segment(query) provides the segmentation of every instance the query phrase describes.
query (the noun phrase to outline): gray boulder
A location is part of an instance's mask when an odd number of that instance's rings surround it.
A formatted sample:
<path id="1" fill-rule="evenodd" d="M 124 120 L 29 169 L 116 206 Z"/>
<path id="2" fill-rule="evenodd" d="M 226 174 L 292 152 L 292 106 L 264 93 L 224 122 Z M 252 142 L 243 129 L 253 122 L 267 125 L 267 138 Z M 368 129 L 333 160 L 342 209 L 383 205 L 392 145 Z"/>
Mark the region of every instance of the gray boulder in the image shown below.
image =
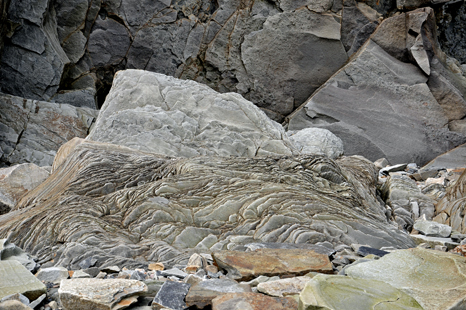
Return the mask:
<path id="1" fill-rule="evenodd" d="M 78 108 L 65 104 L 59 104 L 33 100 L 29 100 L 4 94 L 0 94 L 0 125 L 2 129 L 0 132 L 0 162 L 7 165 L 26 163 L 33 163 L 39 166 L 51 166 L 57 150 L 62 144 L 75 137 L 79 137 L 84 138 L 88 133 L 90 127 L 97 116 L 98 111 L 87 108 Z"/>
<path id="2" fill-rule="evenodd" d="M 281 126 L 271 120 L 259 109 L 239 95 L 233 93 L 219 94 L 207 86 L 191 81 L 181 80 L 160 74 L 139 70 L 124 70 L 116 75 L 112 89 L 103 105 L 95 125 L 88 138 L 90 140 L 117 144 L 145 151 L 154 152 L 162 155 L 188 157 L 203 155 L 239 156 L 252 157 L 257 155 L 280 154 L 292 155 L 294 149 Z"/>
<path id="3" fill-rule="evenodd" d="M 450 237 L 450 236 L 452 229 L 450 226 L 431 221 L 424 220 L 420 219 L 415 222 L 413 228 L 417 230 L 421 233 L 427 236 L 446 238 Z"/>

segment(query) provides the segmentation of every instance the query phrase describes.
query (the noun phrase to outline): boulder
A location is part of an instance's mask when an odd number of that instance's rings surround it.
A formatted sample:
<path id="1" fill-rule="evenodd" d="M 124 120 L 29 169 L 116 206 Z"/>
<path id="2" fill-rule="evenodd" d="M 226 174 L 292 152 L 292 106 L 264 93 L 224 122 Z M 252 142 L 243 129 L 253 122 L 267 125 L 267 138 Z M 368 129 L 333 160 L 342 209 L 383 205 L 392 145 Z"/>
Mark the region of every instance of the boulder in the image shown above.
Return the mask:
<path id="1" fill-rule="evenodd" d="M 152 308 L 157 310 L 165 308 L 176 310 L 182 310 L 187 309 L 187 305 L 185 301 L 185 298 L 191 285 L 186 283 L 167 281 L 162 286 L 155 297 L 152 303 Z"/>
<path id="2" fill-rule="evenodd" d="M 98 111 L 87 108 L 78 108 L 65 104 L 58 104 L 32 100 L 28 100 L 18 97 L 2 94 L 0 94 L 0 125 L 3 129 L 0 132 L 0 163 L 10 165 L 25 163 L 31 163 L 41 166 L 51 166 L 56 152 L 61 145 L 75 137 L 85 138 L 88 133 L 90 127 L 97 116 Z"/>
<path id="3" fill-rule="evenodd" d="M 190 158 L 169 158 L 120 146 L 85 140 L 72 140 L 59 150 L 54 172 L 45 182 L 26 194 L 11 212 L 0 217 L 0 237 L 8 235 L 11 241 L 45 261 L 54 259 L 54 264 L 73 270 L 105 265 L 132 268 L 147 268 L 148 262 L 162 262 L 167 269 L 178 263 L 186 264 L 193 250 L 214 251 L 228 249 L 245 251 L 248 243 L 277 243 L 302 244 L 328 241 L 328 245 L 360 243 L 376 248 L 384 246 L 406 248 L 415 245 L 409 236 L 387 222 L 384 208 L 376 199 L 377 170 L 372 163 L 362 157 L 344 157 L 334 161 L 324 157 L 311 155 L 291 157 L 276 156 L 248 158 L 205 156 Z M 324 249 L 325 257 L 334 250 L 321 245 Z"/>
<path id="4" fill-rule="evenodd" d="M 262 294 L 252 293 L 230 293 L 218 297 L 212 300 L 212 310 L 238 310 L 242 309 L 259 310 L 265 309 L 276 310 L 291 310 L 297 309 L 298 303 L 293 298 L 287 297 L 274 297 L 266 296 Z"/>
<path id="5" fill-rule="evenodd" d="M 49 172 L 45 169 L 31 163 L 22 164 L 0 169 L 0 214 L 7 213 L 10 209 L 14 207 L 21 197 L 26 193 L 40 184 L 49 176 Z"/>
<path id="6" fill-rule="evenodd" d="M 370 279 L 362 279 L 343 276 L 317 275 L 307 283 L 300 295 L 298 310 L 325 309 L 334 310 L 367 309 L 401 309 L 406 310 L 423 309 L 415 299 L 398 289 L 384 282 Z M 366 265 L 360 264 L 356 266 Z"/>
<path id="7" fill-rule="evenodd" d="M 30 299 L 28 300 L 34 300 L 46 292 L 46 286 L 41 282 L 19 262 L 15 260 L 8 260 L 0 262 L 0 279 L 8 279 L 8 281 L 0 281 L 0 299 L 11 294 L 20 293 Z"/>
<path id="8" fill-rule="evenodd" d="M 311 272 L 333 273 L 333 267 L 327 255 L 314 253 L 312 250 L 292 249 L 283 250 L 279 249 L 260 249 L 252 252 L 226 251 L 213 252 L 212 254 L 215 264 L 226 271 L 228 277 L 240 281 L 248 281 L 260 275 L 270 276 L 298 276 Z"/>
<path id="9" fill-rule="evenodd" d="M 70 279 L 68 280 L 62 280 L 58 291 L 60 302 L 65 310 L 80 309 L 97 309 L 101 310 L 108 309 L 122 309 L 137 301 L 134 296 L 147 291 L 147 286 L 142 282 L 134 280 L 112 279 L 102 280 L 104 279 Z"/>
<path id="10" fill-rule="evenodd" d="M 309 154 L 322 155 L 334 159 L 338 158 L 344 154 L 344 148 L 343 143 L 340 138 L 336 136 L 328 130 L 319 128 L 306 128 L 295 132 L 288 131 L 289 138 L 294 144 L 297 149 L 303 154 Z"/>
<path id="11" fill-rule="evenodd" d="M 380 25 L 371 37 L 342 69 L 337 72 L 296 111 L 289 118 L 288 130 L 298 130 L 310 127 L 317 127 L 330 130 L 342 140 L 345 146 L 345 154 L 361 154 L 372 160 L 384 157 L 393 163 L 412 162 L 424 164 L 435 157 L 463 143 L 466 135 L 450 131 L 447 125 L 449 120 L 461 118 L 461 111 L 466 105 L 463 99 L 465 81 L 445 68 L 444 57 L 435 41 L 435 17 L 432 9 L 425 8 L 388 18 Z M 442 83 L 436 83 L 429 77 L 436 74 L 441 77 Z M 445 93 L 456 93 L 458 100 L 452 101 Z M 422 40 L 432 43 L 422 45 Z"/>
<path id="12" fill-rule="evenodd" d="M 450 226 L 431 221 L 424 220 L 420 219 L 415 222 L 413 228 L 417 230 L 421 233 L 427 236 L 446 238 L 450 237 L 450 236 L 452 229 Z"/>
<path id="13" fill-rule="evenodd" d="M 435 309 L 459 309 L 464 306 L 466 301 L 465 296 L 465 287 L 466 277 L 464 276 L 466 267 L 466 258 L 454 254 L 417 248 L 412 249 L 395 251 L 379 259 L 350 267 L 346 269 L 346 274 L 351 277 L 361 279 L 382 281 L 387 283 L 411 296 L 426 310 Z"/>
<path id="14" fill-rule="evenodd" d="M 280 125 L 268 119 L 266 115 L 251 103 L 235 93 L 219 94 L 207 86 L 191 81 L 186 81 L 155 73 L 138 70 L 119 71 L 114 80 L 113 86 L 101 110 L 94 128 L 88 137 L 89 140 L 118 144 L 141 150 L 170 156 L 189 157 L 201 155 L 241 156 L 250 157 L 257 155 L 280 154 L 292 155 L 293 147 Z"/>

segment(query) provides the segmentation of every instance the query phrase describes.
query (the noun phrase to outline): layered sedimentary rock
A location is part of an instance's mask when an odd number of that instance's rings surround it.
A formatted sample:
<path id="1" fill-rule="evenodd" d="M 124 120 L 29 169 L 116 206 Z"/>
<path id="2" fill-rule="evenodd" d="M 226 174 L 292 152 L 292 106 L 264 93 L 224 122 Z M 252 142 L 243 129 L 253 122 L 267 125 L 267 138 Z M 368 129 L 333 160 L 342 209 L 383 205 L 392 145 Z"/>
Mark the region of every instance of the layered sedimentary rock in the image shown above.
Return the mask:
<path id="1" fill-rule="evenodd" d="M 436 216 L 434 220 L 440 223 L 450 225 L 452 229 L 461 233 L 466 233 L 466 224 L 464 214 L 464 210 L 466 198 L 465 199 L 466 187 L 465 189 L 466 181 L 466 172 L 463 172 L 460 177 L 453 186 L 448 189 L 445 196 L 440 200 L 436 206 Z"/>
<path id="2" fill-rule="evenodd" d="M 347 157 L 334 161 L 320 156 L 278 156 L 253 158 L 197 157 L 185 159 L 169 158 L 120 146 L 83 140 L 74 140 L 62 147 L 57 156 L 52 175 L 41 185 L 24 196 L 13 211 L 0 218 L 0 236 L 9 235 L 11 241 L 38 257 L 43 262 L 53 258 L 56 264 L 74 268 L 85 259 L 92 257 L 97 264 L 139 266 L 155 261 L 164 261 L 167 265 L 186 260 L 191 249 L 207 251 L 226 249 L 245 250 L 244 244 L 254 242 L 312 243 L 328 241 L 334 244 L 351 243 L 367 244 L 374 247 L 391 246 L 404 248 L 414 245 L 408 235 L 388 224 L 383 207 L 377 202 L 375 194 L 376 170 L 372 163 L 360 157 Z"/>
<path id="3" fill-rule="evenodd" d="M 393 163 L 402 162 L 414 162 L 422 164 L 460 144 L 466 140 L 464 133 L 450 131 L 449 123 L 464 118 L 466 110 L 466 102 L 464 98 L 466 82 L 463 76 L 454 74 L 447 66 L 445 55 L 441 52 L 436 41 L 434 11 L 428 7 L 386 19 L 349 63 L 335 74 L 304 104 L 302 109 L 290 116 L 289 129 L 294 130 L 309 127 L 322 127 L 330 130 L 342 139 L 345 146 L 346 154 L 362 154 L 372 160 L 384 157 Z"/>

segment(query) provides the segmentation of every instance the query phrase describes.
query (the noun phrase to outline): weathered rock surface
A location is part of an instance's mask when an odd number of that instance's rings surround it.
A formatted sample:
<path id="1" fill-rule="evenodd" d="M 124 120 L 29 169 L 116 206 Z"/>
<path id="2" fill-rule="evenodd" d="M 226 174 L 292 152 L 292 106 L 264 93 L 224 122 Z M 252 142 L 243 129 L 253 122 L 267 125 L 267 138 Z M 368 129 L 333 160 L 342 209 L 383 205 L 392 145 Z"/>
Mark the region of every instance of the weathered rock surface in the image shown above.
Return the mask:
<path id="1" fill-rule="evenodd" d="M 198 157 L 187 159 L 173 159 L 114 145 L 75 139 L 62 147 L 56 156 L 55 171 L 46 181 L 25 195 L 13 211 L 0 217 L 0 236 L 9 235 L 11 241 L 43 261 L 54 259 L 56 264 L 72 270 L 81 269 L 80 263 L 89 261 L 88 266 L 111 266 L 124 264 L 128 267 L 145 266 L 150 262 L 164 262 L 167 268 L 179 261 L 187 262 L 190 256 L 189 249 L 216 250 L 232 249 L 245 250 L 244 245 L 251 243 L 278 242 L 296 244 L 328 241 L 333 244 L 366 244 L 373 247 L 392 246 L 403 249 L 414 245 L 409 236 L 386 222 L 385 208 L 376 199 L 377 172 L 372 163 L 360 157 L 344 157 L 336 161 L 316 156 L 242 158 Z M 144 256 L 148 262 L 141 261 Z"/>
<path id="2" fill-rule="evenodd" d="M 319 128 L 307 128 L 294 132 L 287 132 L 289 138 L 294 144 L 297 149 L 303 154 L 309 154 L 322 155 L 334 159 L 338 158 L 344 154 L 344 148 L 343 143 L 341 140 L 328 130 Z"/>
<path id="3" fill-rule="evenodd" d="M 0 309 L 5 310 L 30 310 L 33 309 L 29 307 L 21 302 L 17 300 L 7 300 L 9 301 L 0 302 Z"/>
<path id="4" fill-rule="evenodd" d="M 187 309 L 187 305 L 185 301 L 185 298 L 190 288 L 191 284 L 177 282 L 167 281 L 162 286 L 152 302 L 152 309 L 162 309 L 166 308 L 176 310 L 180 310 Z"/>
<path id="5" fill-rule="evenodd" d="M 2 261 L 11 260 L 15 260 L 21 263 L 28 271 L 35 272 L 39 267 L 39 266 L 30 255 L 23 251 L 22 249 L 11 243 L 6 239 L 0 239 L 0 260 Z"/>
<path id="6" fill-rule="evenodd" d="M 300 277 L 296 277 L 283 279 L 264 282 L 257 285 L 257 291 L 267 295 L 277 297 L 282 297 L 292 295 L 296 295 L 300 293 L 304 288 L 311 278 L 311 277 L 305 276 Z"/>
<path id="7" fill-rule="evenodd" d="M 0 299 L 11 294 L 20 293 L 27 297 L 30 300 L 34 300 L 46 292 L 46 286 L 41 282 L 19 262 L 15 260 L 9 260 L 3 261 L 0 261 L 0 279 L 3 279 L 0 282 Z"/>
<path id="8" fill-rule="evenodd" d="M 349 63 L 332 76 L 322 87 L 307 100 L 302 109 L 290 116 L 289 130 L 297 130 L 309 127 L 327 128 L 343 140 L 346 154 L 362 154 L 373 161 L 384 156 L 392 163 L 409 162 L 424 163 L 464 142 L 465 135 L 448 130 L 448 121 L 461 117 L 461 112 L 457 108 L 453 109 L 457 114 L 453 115 L 449 112 L 453 104 L 466 108 L 464 100 L 464 80 L 449 73 L 442 60 L 445 59 L 435 42 L 435 19 L 432 9 L 425 8 L 396 16 L 385 20 Z M 458 101 L 452 102 L 444 93 L 459 93 Z M 445 83 L 434 83 L 429 76 L 437 74 Z M 422 39 L 426 42 L 424 47 Z"/>
<path id="9" fill-rule="evenodd" d="M 257 155 L 280 154 L 292 155 L 293 148 L 281 126 L 271 120 L 258 108 L 237 94 L 219 94 L 207 86 L 191 81 L 180 80 L 160 74 L 138 70 L 119 71 L 115 78 L 113 86 L 99 115 L 94 128 L 87 139 L 95 141 L 107 142 L 126 146 L 144 151 L 148 151 L 170 156 L 191 157 L 201 155 L 241 156 L 250 157 Z"/>
<path id="10" fill-rule="evenodd" d="M 75 137 L 83 138 L 87 136 L 90 126 L 97 116 L 98 111 L 87 108 L 78 108 L 65 104 L 58 104 L 32 100 L 28 100 L 18 97 L 2 94 L 0 94 L 0 136 L 0 163 L 10 165 L 24 163 L 33 163 L 40 166 L 51 166 L 56 152 L 61 145 Z"/>
<path id="11" fill-rule="evenodd" d="M 65 310 L 78 309 L 97 309 L 101 310 L 114 308 L 122 309 L 128 306 L 136 300 L 130 297 L 147 291 L 147 286 L 142 282 L 134 280 L 114 279 L 102 280 L 104 279 L 71 279 L 67 280 L 62 280 L 58 291 L 61 304 Z"/>
<path id="12" fill-rule="evenodd" d="M 458 255 L 436 251 L 415 248 L 413 249 L 395 251 L 379 259 L 350 267 L 346 269 L 346 274 L 351 277 L 372 280 L 377 280 L 385 282 L 413 297 L 425 310 L 434 309 L 459 309 L 464 306 L 466 301 L 465 296 L 466 279 L 465 275 L 466 267 L 466 258 Z"/>
<path id="13" fill-rule="evenodd" d="M 46 282 L 50 282 L 58 284 L 62 280 L 67 279 L 69 278 L 69 274 L 67 269 L 63 267 L 51 267 L 47 268 L 39 269 L 35 276 L 41 281 Z"/>
<path id="14" fill-rule="evenodd" d="M 415 299 L 398 289 L 384 282 L 375 280 L 361 279 L 344 276 L 317 275 L 307 283 L 300 295 L 299 304 L 299 310 L 323 309 L 335 310 L 352 309 L 395 309 L 406 310 L 423 309 Z"/>
<path id="15" fill-rule="evenodd" d="M 241 281 L 248 281 L 260 275 L 271 276 L 298 276 L 311 272 L 333 273 L 333 267 L 327 255 L 315 253 L 311 250 L 293 249 L 282 250 L 280 249 L 260 249 L 252 252 L 224 251 L 213 252 L 212 255 L 216 265 L 225 270 L 230 278 Z"/>
<path id="16" fill-rule="evenodd" d="M 49 176 L 49 172 L 47 170 L 30 163 L 26 163 L 6 168 L 0 169 L 0 214 L 7 213 L 10 209 L 14 207 L 19 200 L 23 195 L 37 186 L 45 180 Z"/>
<path id="17" fill-rule="evenodd" d="M 202 281 L 195 285 L 190 288 L 185 300 L 188 307 L 195 306 L 199 309 L 202 309 L 207 306 L 212 304 L 212 300 L 218 296 L 223 295 L 228 293 L 232 293 L 251 292 L 250 288 L 247 286 L 243 286 L 239 285 L 236 281 L 229 279 L 211 279 Z"/>
<path id="18" fill-rule="evenodd" d="M 464 203 L 466 191 L 466 169 L 457 181 L 453 186 L 448 189 L 444 197 L 437 203 L 436 208 L 436 214 L 435 221 L 449 226 L 455 231 L 462 233 L 466 233 L 466 224 L 464 215 Z"/>
<path id="19" fill-rule="evenodd" d="M 414 224 L 413 228 L 417 230 L 421 233 L 427 236 L 446 238 L 450 237 L 450 236 L 452 229 L 450 226 L 431 221 L 421 220 L 417 220 Z"/>
<path id="20" fill-rule="evenodd" d="M 437 157 L 428 163 L 422 168 L 425 170 L 431 170 L 450 169 L 454 169 L 460 167 L 464 167 L 466 160 L 466 145 L 463 144 Z"/>
<path id="21" fill-rule="evenodd" d="M 276 310 L 282 309 L 287 310 L 297 309 L 298 304 L 293 298 L 275 297 L 266 296 L 262 294 L 252 293 L 231 293 L 215 298 L 212 302 L 212 310 L 238 310 L 242 309 L 259 310 L 265 309 Z"/>

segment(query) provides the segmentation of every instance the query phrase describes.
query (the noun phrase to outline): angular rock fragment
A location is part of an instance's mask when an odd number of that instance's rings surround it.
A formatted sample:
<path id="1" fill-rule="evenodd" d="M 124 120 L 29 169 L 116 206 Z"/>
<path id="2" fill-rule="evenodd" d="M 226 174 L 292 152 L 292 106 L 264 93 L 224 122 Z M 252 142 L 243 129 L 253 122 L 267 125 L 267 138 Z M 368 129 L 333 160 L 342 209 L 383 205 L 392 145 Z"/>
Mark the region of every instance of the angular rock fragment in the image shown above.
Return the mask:
<path id="1" fill-rule="evenodd" d="M 238 310 L 242 309 L 259 310 L 263 309 L 278 310 L 288 310 L 297 309 L 298 303 L 292 298 L 284 298 L 272 297 L 266 296 L 262 294 L 252 293 L 230 293 L 213 299 L 212 304 L 212 310 Z"/>
<path id="2" fill-rule="evenodd" d="M 295 277 L 283 279 L 264 282 L 257 285 L 257 291 L 270 296 L 278 297 L 282 297 L 292 295 L 296 295 L 300 293 L 304 288 L 311 278 L 312 277 L 306 276 L 300 277 Z"/>
<path id="3" fill-rule="evenodd" d="M 436 208 L 436 214 L 435 221 L 449 226 L 455 231 L 462 233 L 466 233 L 466 219 L 464 216 L 464 199 L 466 192 L 466 169 L 460 177 L 453 186 L 448 189 L 444 197 L 437 203 Z"/>
<path id="4" fill-rule="evenodd" d="M 346 269 L 346 274 L 351 277 L 361 279 L 383 281 L 413 297 L 425 310 L 436 309 L 453 309 L 465 304 L 466 300 L 466 275 L 466 258 L 454 254 L 417 248 L 412 249 L 395 251 L 379 259 L 350 267 Z"/>
<path id="5" fill-rule="evenodd" d="M 452 229 L 450 226 L 431 221 L 423 220 L 419 220 L 414 223 L 414 224 L 413 228 L 417 230 L 421 233 L 427 236 L 446 238 L 450 237 L 450 236 Z"/>
<path id="6" fill-rule="evenodd" d="M 22 249 L 11 243 L 6 239 L 0 239 L 0 260 L 2 261 L 11 260 L 15 260 L 21 263 L 28 271 L 35 272 L 39 267 L 39 266 L 30 255 L 22 250 Z"/>
<path id="7" fill-rule="evenodd" d="M 328 130 L 324 129 L 316 128 L 306 128 L 295 132 L 287 132 L 291 141 L 292 141 L 298 150 L 303 154 L 309 154 L 322 155 L 334 159 L 338 158 L 344 154 L 344 149 L 343 142 L 337 137 Z"/>
<path id="8" fill-rule="evenodd" d="M 41 281 L 44 282 L 51 282 L 56 284 L 60 283 L 62 279 L 68 279 L 69 275 L 68 271 L 66 268 L 62 267 L 50 267 L 48 268 L 43 268 L 39 269 L 35 276 Z"/>
<path id="9" fill-rule="evenodd" d="M 165 308 L 176 310 L 180 310 L 187 309 L 187 305 L 185 301 L 185 298 L 190 288 L 191 284 L 177 282 L 167 281 L 162 286 L 155 297 L 152 303 L 152 308 L 157 310 Z"/>
<path id="10" fill-rule="evenodd" d="M 202 281 L 195 285 L 190 288 L 185 300 L 188 307 L 195 306 L 199 309 L 202 309 L 211 304 L 213 299 L 218 296 L 223 295 L 229 293 L 233 293 L 250 292 L 250 288 L 246 286 L 239 285 L 236 281 L 229 279 L 211 279 Z"/>
<path id="11" fill-rule="evenodd" d="M 105 280 L 101 279 L 70 279 L 68 280 L 62 280 L 58 292 L 61 303 L 65 309 L 97 309 L 102 310 L 109 309 L 122 309 L 137 301 L 133 296 L 143 293 L 147 291 L 147 286 L 142 282 L 134 280 L 110 279 Z"/>
<path id="12" fill-rule="evenodd" d="M 15 260 L 8 260 L 6 261 L 0 261 L 0 279 L 3 279 L 0 282 L 0 299 L 11 294 L 20 293 L 30 299 L 28 300 L 34 300 L 46 292 L 46 286 L 41 282 L 19 262 Z"/>
<path id="13" fill-rule="evenodd" d="M 318 254 L 311 250 L 295 249 L 282 250 L 278 249 L 260 249 L 252 252 L 225 251 L 215 252 L 212 255 L 216 265 L 227 271 L 227 275 L 231 278 L 241 281 L 247 281 L 253 278 L 261 275 L 270 276 L 279 276 L 302 275 L 312 271 L 326 273 L 333 273 L 333 268 L 327 255 Z"/>
<path id="14" fill-rule="evenodd" d="M 317 275 L 307 283 L 300 295 L 299 304 L 299 310 L 325 309 L 333 310 L 352 309 L 393 309 L 408 310 L 423 309 L 415 299 L 398 289 L 384 282 L 375 280 L 361 279 L 344 276 L 339 276 Z"/>

